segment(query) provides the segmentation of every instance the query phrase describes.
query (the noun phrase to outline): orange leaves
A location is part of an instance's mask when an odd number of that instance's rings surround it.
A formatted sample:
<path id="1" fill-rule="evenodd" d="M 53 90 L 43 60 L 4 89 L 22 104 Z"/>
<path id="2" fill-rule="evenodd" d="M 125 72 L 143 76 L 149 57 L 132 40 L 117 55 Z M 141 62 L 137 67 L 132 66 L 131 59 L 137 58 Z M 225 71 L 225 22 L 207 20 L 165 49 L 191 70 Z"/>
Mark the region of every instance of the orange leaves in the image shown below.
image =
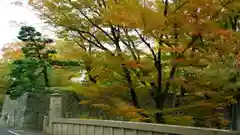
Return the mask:
<path id="1" fill-rule="evenodd" d="M 221 121 L 221 122 L 224 126 L 224 127 L 229 125 L 230 121 L 225 119 L 226 120 Z"/>
<path id="2" fill-rule="evenodd" d="M 3 58 L 7 60 L 11 60 L 9 59 L 13 60 L 18 59 L 23 57 L 23 52 L 22 54 L 21 48 L 24 44 L 20 42 L 15 42 L 17 43 L 12 43 L 4 45 L 3 50 L 2 48 L 3 54 Z"/>
<path id="3" fill-rule="evenodd" d="M 184 58 L 174 58 L 176 59 L 172 59 L 172 63 L 179 63 L 186 62 L 186 59 Z"/>
<path id="4" fill-rule="evenodd" d="M 183 119 L 188 120 L 192 120 L 194 118 L 191 116 L 183 116 Z"/>
<path id="5" fill-rule="evenodd" d="M 213 108 L 215 105 L 213 103 L 209 102 L 206 102 L 202 101 L 204 102 L 199 102 L 197 105 L 197 107 L 204 108 Z"/>
<path id="6" fill-rule="evenodd" d="M 200 30 L 196 30 L 192 32 L 192 35 L 194 36 L 198 36 L 202 33 L 201 32 Z"/>
<path id="7" fill-rule="evenodd" d="M 126 67 L 129 68 L 139 68 L 144 67 L 140 64 L 141 63 L 135 60 L 129 60 L 131 61 L 126 61 L 122 64 Z"/>
<path id="8" fill-rule="evenodd" d="M 219 29 L 215 31 L 215 34 L 219 36 L 222 36 L 226 38 L 231 38 L 232 36 L 232 31 L 231 30 L 223 29 Z"/>
<path id="9" fill-rule="evenodd" d="M 129 104 L 128 104 L 122 100 L 118 98 L 113 98 L 112 100 L 112 104 L 113 102 L 116 106 L 114 110 L 110 110 L 111 113 L 117 116 L 124 116 L 126 118 L 130 118 L 128 119 L 135 120 L 141 118 L 141 115 L 140 117 L 139 112 L 141 112 L 144 110 L 142 109 L 138 109 L 135 107 Z"/>
<path id="10" fill-rule="evenodd" d="M 238 53 L 236 59 L 236 64 L 237 68 L 240 68 L 240 53 Z"/>

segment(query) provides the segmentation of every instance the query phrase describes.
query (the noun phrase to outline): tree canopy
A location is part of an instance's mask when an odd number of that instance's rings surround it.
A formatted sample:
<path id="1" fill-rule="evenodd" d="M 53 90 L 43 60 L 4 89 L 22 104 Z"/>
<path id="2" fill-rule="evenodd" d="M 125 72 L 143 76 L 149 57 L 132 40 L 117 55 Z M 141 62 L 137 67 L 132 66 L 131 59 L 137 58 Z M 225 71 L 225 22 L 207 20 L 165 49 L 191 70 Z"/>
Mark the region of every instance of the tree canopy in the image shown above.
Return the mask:
<path id="1" fill-rule="evenodd" d="M 60 71 L 64 77 L 81 77 L 81 72 L 85 72 L 84 81 L 80 82 L 70 82 L 61 86 L 69 89 L 86 98 L 80 104 L 85 104 L 104 112 L 104 119 L 114 119 L 186 125 L 221 128 L 225 128 L 230 122 L 223 116 L 224 111 L 230 112 L 232 105 L 236 104 L 239 99 L 239 43 L 240 39 L 239 22 L 240 1 L 236 0 L 157 0 L 153 1 L 147 0 L 123 0 L 119 1 L 113 0 L 83 0 L 79 1 L 67 0 L 32 0 L 28 2 L 40 13 L 41 18 L 54 27 L 59 38 L 53 47 L 57 52 L 49 61 L 49 57 L 38 57 L 38 52 L 42 45 L 51 41 L 40 38 L 41 34 L 28 27 L 23 27 L 19 34 L 19 39 L 26 43 L 22 50 L 26 59 L 30 58 L 40 60 L 42 64 L 31 63 L 40 66 L 55 65 L 54 68 L 71 69 L 71 72 Z M 48 84 L 45 77 L 44 88 Z M 53 53 L 47 51 L 43 54 Z M 34 66 L 34 70 L 39 69 Z M 27 29 L 27 33 L 23 32 Z"/>

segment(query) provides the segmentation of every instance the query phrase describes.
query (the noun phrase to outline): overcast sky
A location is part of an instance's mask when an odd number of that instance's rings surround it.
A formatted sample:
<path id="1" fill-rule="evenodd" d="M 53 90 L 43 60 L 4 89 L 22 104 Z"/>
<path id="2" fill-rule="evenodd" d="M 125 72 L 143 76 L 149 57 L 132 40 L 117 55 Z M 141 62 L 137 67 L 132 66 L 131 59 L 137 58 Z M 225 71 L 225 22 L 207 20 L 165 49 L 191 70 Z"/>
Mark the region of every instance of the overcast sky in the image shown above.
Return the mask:
<path id="1" fill-rule="evenodd" d="M 17 6 L 11 3 L 17 0 L 0 0 L 0 18 L 1 16 L 0 23 L 0 48 L 5 44 L 11 42 L 17 41 L 17 39 L 16 37 L 20 28 L 21 27 L 17 24 L 24 22 L 27 26 L 28 25 L 36 27 L 36 29 L 46 35 L 50 33 L 46 30 L 46 25 L 44 25 L 43 21 L 40 20 L 27 4 L 27 0 L 19 0 L 24 4 L 21 6 Z"/>

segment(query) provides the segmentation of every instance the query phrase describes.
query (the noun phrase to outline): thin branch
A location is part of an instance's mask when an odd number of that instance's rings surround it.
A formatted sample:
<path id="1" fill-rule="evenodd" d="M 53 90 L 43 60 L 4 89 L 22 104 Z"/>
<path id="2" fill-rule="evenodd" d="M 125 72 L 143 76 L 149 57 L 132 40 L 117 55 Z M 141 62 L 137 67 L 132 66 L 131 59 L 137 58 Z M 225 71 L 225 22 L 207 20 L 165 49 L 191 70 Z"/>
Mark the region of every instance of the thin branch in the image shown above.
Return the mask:
<path id="1" fill-rule="evenodd" d="M 69 27 L 65 26 L 69 29 L 75 31 L 84 39 L 88 41 L 88 42 L 93 44 L 99 48 L 104 50 L 108 52 L 112 52 L 111 51 L 102 45 L 102 44 L 96 36 L 89 32 L 80 30 L 72 27 Z M 83 37 L 83 33 L 87 34 L 94 38 L 97 43 L 94 42 L 88 39 L 84 36 Z"/>
<path id="2" fill-rule="evenodd" d="M 165 2 L 164 12 L 164 16 L 167 17 L 168 11 L 168 7 L 169 3 L 168 0 L 165 0 L 164 4 Z"/>
<path id="3" fill-rule="evenodd" d="M 135 30 L 138 35 L 140 38 L 145 44 L 149 49 L 152 54 L 152 56 L 153 56 L 155 61 L 157 61 L 157 57 L 154 51 L 150 45 L 143 37 L 137 30 Z"/>
<path id="4" fill-rule="evenodd" d="M 80 12 L 80 14 L 84 16 L 93 26 L 97 28 L 105 34 L 108 38 L 114 42 L 114 39 L 104 30 L 99 26 L 96 24 L 83 12 L 72 3 L 71 0 L 69 0 L 69 4 L 70 2 L 73 6 L 75 8 Z"/>
<path id="5" fill-rule="evenodd" d="M 131 54 L 136 61 L 138 59 L 130 45 L 122 39 L 121 40 L 121 41 L 128 49 L 131 53 Z"/>
<path id="6" fill-rule="evenodd" d="M 140 56 L 139 52 L 138 52 L 135 44 L 130 37 L 128 33 L 128 30 L 127 29 L 123 29 L 124 32 L 128 40 L 132 45 L 132 47 L 134 50 L 136 54 L 138 60 L 139 58 L 140 60 Z"/>
<path id="7" fill-rule="evenodd" d="M 72 39 L 76 44 L 84 50 L 86 51 L 87 50 L 85 46 L 79 43 L 77 40 L 73 39 Z"/>
<path id="8" fill-rule="evenodd" d="M 119 30 L 114 27 L 114 26 L 110 24 L 111 34 L 112 32 L 113 37 L 112 41 L 114 42 L 117 48 L 121 50 L 119 45 L 120 33 L 119 35 L 120 31 Z"/>
<path id="9" fill-rule="evenodd" d="M 177 68 L 177 64 L 174 64 L 171 69 L 169 77 L 166 83 L 166 88 L 165 86 L 164 94 L 167 95 L 168 93 L 169 87 L 170 89 L 171 79 L 172 81 Z M 190 43 L 189 42 L 187 46 L 182 53 L 183 54 L 187 49 L 191 47 L 200 36 L 201 35 L 196 35 L 195 37 L 194 35 Z"/>
<path id="10" fill-rule="evenodd" d="M 186 1 L 179 6 L 175 9 L 174 8 L 173 12 L 176 12 L 190 1 L 188 0 Z"/>

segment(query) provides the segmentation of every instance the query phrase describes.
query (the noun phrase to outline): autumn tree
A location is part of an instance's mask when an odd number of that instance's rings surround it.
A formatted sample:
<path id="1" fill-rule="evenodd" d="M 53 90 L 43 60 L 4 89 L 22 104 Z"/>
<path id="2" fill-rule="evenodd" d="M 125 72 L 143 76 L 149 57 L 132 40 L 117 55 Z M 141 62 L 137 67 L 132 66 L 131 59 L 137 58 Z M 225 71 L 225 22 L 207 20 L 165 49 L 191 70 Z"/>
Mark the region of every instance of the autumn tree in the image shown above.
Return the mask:
<path id="1" fill-rule="evenodd" d="M 239 2 L 230 0 L 201 0 L 149 1 L 127 0 L 118 1 L 110 0 L 106 1 L 102 0 L 90 1 L 92 0 L 77 1 L 65 0 L 45 1 L 31 0 L 30 4 L 38 10 L 46 21 L 58 28 L 57 32 L 59 36 L 67 41 L 72 42 L 73 47 L 78 46 L 81 55 L 78 59 L 83 61 L 84 65 L 83 69 L 87 72 L 88 79 L 86 83 L 79 86 L 79 84 L 73 85 L 73 89 L 89 98 L 84 102 L 100 108 L 112 115 L 122 116 L 125 118 L 133 120 L 152 120 L 158 123 L 185 124 L 221 128 L 228 123 L 222 118 L 216 110 L 221 107 L 224 108 L 230 104 L 235 103 L 238 86 L 234 84 L 233 88 L 226 88 L 229 86 L 225 80 L 222 86 L 215 83 L 217 79 L 215 76 L 227 77 L 227 81 L 230 74 L 219 75 L 219 72 L 213 72 L 222 66 L 215 63 L 221 63 L 227 67 L 225 62 L 229 63 L 229 59 L 236 60 L 236 54 L 239 50 L 239 34 L 237 30 L 239 23 L 237 14 Z M 198 124 L 199 121 L 208 121 L 209 117 L 213 118 L 209 125 Z M 223 20 L 229 25 L 223 25 L 221 20 Z M 188 123 L 178 123 L 179 119 Z M 148 99 L 151 103 L 151 105 L 145 103 Z M 209 72 L 215 73 L 209 76 Z M 230 67 L 236 71 L 234 66 Z M 201 114 L 195 112 L 206 112 Z M 176 98 L 179 94 L 181 98 Z M 173 98 L 169 99 L 170 94 Z M 154 120 L 152 117 L 154 113 Z"/>
<path id="2" fill-rule="evenodd" d="M 22 42 L 15 42 L 13 43 L 9 43 L 4 45 L 2 49 L 3 54 L 2 57 L 3 55 L 3 60 L 6 61 L 14 61 L 14 60 L 23 58 L 24 56 L 21 50 L 21 46 L 22 48 L 24 45 L 24 43 Z"/>

